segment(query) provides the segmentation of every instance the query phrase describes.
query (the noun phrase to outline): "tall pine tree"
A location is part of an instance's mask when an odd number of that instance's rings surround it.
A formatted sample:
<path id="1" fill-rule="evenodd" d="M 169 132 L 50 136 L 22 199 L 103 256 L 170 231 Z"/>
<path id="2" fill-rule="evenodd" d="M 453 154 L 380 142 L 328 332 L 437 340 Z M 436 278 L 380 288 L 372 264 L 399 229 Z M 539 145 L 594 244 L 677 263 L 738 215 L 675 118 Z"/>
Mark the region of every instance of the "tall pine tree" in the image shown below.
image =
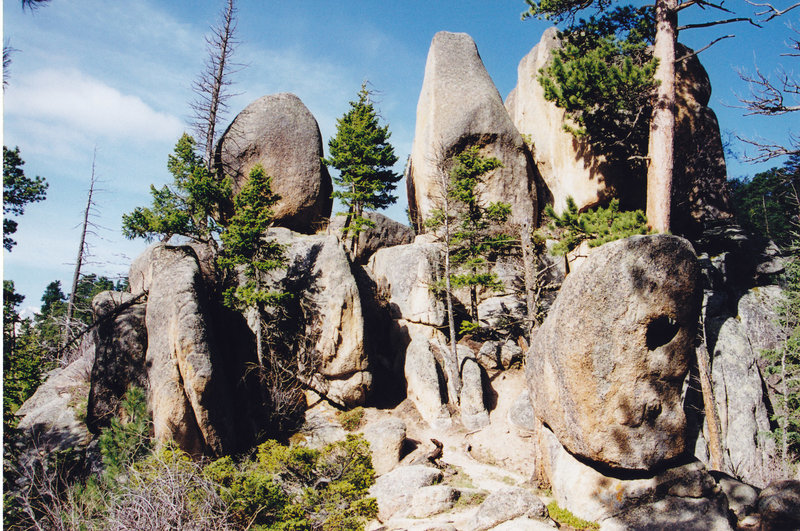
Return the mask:
<path id="1" fill-rule="evenodd" d="M 274 304 L 280 301 L 282 294 L 264 288 L 262 278 L 264 273 L 278 269 L 285 264 L 283 249 L 278 243 L 265 237 L 265 232 L 271 227 L 274 215 L 272 208 L 280 198 L 271 189 L 271 177 L 267 175 L 263 167 L 259 163 L 250 172 L 248 181 L 234 200 L 234 213 L 221 237 L 224 247 L 218 260 L 220 265 L 225 268 L 244 266 L 243 273 L 246 280 L 244 284 L 225 291 L 225 302 L 227 306 L 250 308 L 256 312 L 256 344 L 259 363 L 263 365 L 264 352 L 263 343 L 262 322 L 265 306 Z"/>
<path id="2" fill-rule="evenodd" d="M 379 117 L 370 98 L 372 93 L 368 89 L 365 81 L 358 95 L 358 100 L 350 102 L 350 109 L 337 122 L 337 134 L 329 141 L 330 157 L 323 162 L 339 170 L 339 176 L 334 178 L 334 182 L 338 189 L 333 193 L 333 197 L 340 200 L 347 209 L 347 218 L 344 228 L 345 235 L 350 239 L 351 251 L 354 256 L 357 251 L 358 234 L 374 224 L 364 216 L 365 211 L 372 211 L 388 207 L 396 201 L 396 196 L 392 193 L 401 177 L 393 171 L 392 167 L 398 160 L 393 148 L 388 141 L 391 136 L 387 125 L 380 127 Z"/>
<path id="3" fill-rule="evenodd" d="M 499 159 L 483 157 L 478 146 L 472 146 L 456 156 L 454 160 L 455 164 L 450 173 L 451 177 L 450 197 L 454 200 L 454 209 L 456 213 L 456 222 L 453 233 L 451 253 L 452 261 L 455 271 L 450 277 L 454 288 L 466 288 L 470 294 L 470 310 L 471 322 L 462 324 L 462 332 L 471 331 L 479 327 L 478 314 L 478 289 L 500 291 L 504 286 L 495 273 L 491 271 L 491 256 L 507 249 L 512 245 L 512 238 L 500 229 L 507 220 L 511 211 L 510 205 L 502 202 L 488 203 L 481 201 L 477 187 L 482 181 L 483 176 L 502 165 Z"/>

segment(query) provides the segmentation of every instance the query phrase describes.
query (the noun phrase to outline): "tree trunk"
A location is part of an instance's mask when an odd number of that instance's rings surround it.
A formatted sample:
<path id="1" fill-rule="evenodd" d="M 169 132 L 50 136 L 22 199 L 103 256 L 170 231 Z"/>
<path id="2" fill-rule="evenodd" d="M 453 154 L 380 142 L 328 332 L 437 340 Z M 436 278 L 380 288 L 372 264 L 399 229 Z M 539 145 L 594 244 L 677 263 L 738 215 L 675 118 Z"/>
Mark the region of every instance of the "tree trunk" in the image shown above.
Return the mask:
<path id="1" fill-rule="evenodd" d="M 528 322 L 525 328 L 528 338 L 530 338 L 534 327 L 536 315 L 536 298 L 534 293 L 536 280 L 538 273 L 534 256 L 533 247 L 531 244 L 530 222 L 525 222 L 520 231 L 520 238 L 522 251 L 523 269 L 523 273 L 525 288 L 525 296 Z"/>
<path id="2" fill-rule="evenodd" d="M 449 333 L 450 337 L 450 347 L 445 358 L 445 370 L 447 374 L 447 380 L 448 394 L 453 404 L 458 404 L 460 400 L 461 382 L 457 351 L 457 339 L 454 316 L 452 296 L 450 256 L 451 244 L 450 223 L 448 174 L 443 168 L 440 172 L 442 183 L 444 222 L 444 237 L 445 241 L 444 260 L 445 295 L 447 308 Z"/>
<path id="3" fill-rule="evenodd" d="M 674 159 L 675 106 L 675 69 L 677 26 L 677 0 L 656 0 L 656 32 L 654 48 L 654 56 L 659 62 L 653 78 L 659 83 L 650 124 L 650 132 L 648 150 L 649 161 L 647 175 L 647 200 L 646 213 L 650 227 L 659 232 L 668 232 L 670 228 L 670 216 Z"/>
<path id="4" fill-rule="evenodd" d="M 82 266 L 84 259 L 85 244 L 89 221 L 89 216 L 93 203 L 93 194 L 96 178 L 95 174 L 96 162 L 96 148 L 93 155 L 92 170 L 90 180 L 90 185 L 83 220 L 78 252 L 77 256 L 67 308 L 65 328 L 63 336 L 63 347 L 69 344 L 71 333 L 71 325 L 75 307 L 75 299 Z"/>
<path id="5" fill-rule="evenodd" d="M 711 469 L 719 471 L 724 471 L 724 464 L 722 447 L 720 438 L 721 432 L 720 422 L 716 412 L 716 407 L 712 384 L 711 385 L 709 354 L 705 344 L 701 344 L 697 349 L 698 370 L 704 405 L 704 410 L 708 428 L 708 444 L 711 463 Z"/>

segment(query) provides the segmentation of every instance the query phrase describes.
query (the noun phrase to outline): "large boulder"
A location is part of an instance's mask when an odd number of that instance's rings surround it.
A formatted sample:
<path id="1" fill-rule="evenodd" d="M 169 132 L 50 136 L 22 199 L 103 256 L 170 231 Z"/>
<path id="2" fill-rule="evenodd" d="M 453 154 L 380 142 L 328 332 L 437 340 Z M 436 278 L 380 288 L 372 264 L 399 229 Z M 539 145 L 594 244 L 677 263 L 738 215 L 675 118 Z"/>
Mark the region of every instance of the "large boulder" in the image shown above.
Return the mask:
<path id="1" fill-rule="evenodd" d="M 92 332 L 96 349 L 91 378 L 91 387 L 88 400 L 86 423 L 92 431 L 97 432 L 100 428 L 108 426 L 112 418 L 118 417 L 121 399 L 131 386 L 147 389 L 147 372 L 145 362 L 147 346 L 147 332 L 145 322 L 146 307 L 143 294 L 135 295 L 128 293 L 106 291 L 96 295 L 92 301 L 93 316 L 97 326 Z"/>
<path id="2" fill-rule="evenodd" d="M 145 319 L 148 340 L 145 360 L 149 385 L 149 404 L 152 411 L 155 438 L 161 441 L 173 440 L 184 450 L 195 455 L 206 453 L 221 455 L 234 444 L 232 430 L 233 416 L 228 395 L 213 363 L 211 338 L 209 301 L 197 256 L 192 248 L 187 246 L 176 247 L 155 243 L 133 262 L 129 276 L 133 293 L 147 292 L 148 298 Z"/>
<path id="3" fill-rule="evenodd" d="M 548 514 L 544 502 L 528 490 L 518 487 L 507 487 L 492 492 L 483 502 L 465 527 L 470 531 L 487 531 L 504 522 L 523 516 L 537 518 L 546 518 Z"/>
<path id="4" fill-rule="evenodd" d="M 353 258 L 356 263 L 365 264 L 374 253 L 382 248 L 413 243 L 414 237 L 414 230 L 409 226 L 401 223 L 375 212 L 367 212 L 362 215 L 374 225 L 359 233 L 356 254 Z M 332 218 L 328 227 L 328 233 L 341 236 L 346 220 L 346 216 L 339 215 Z"/>
<path id="5" fill-rule="evenodd" d="M 372 384 L 372 377 L 369 370 L 367 349 L 365 345 L 365 322 L 359 290 L 346 251 L 334 235 L 301 235 L 282 228 L 272 228 L 267 236 L 284 246 L 287 263 L 285 271 L 273 272 L 270 281 L 273 286 L 282 291 L 294 294 L 291 313 L 293 332 L 309 339 L 309 349 L 316 357 L 310 361 L 314 366 L 313 388 L 333 402 L 343 406 L 363 405 Z"/>
<path id="6" fill-rule="evenodd" d="M 800 529 L 800 480 L 783 480 L 773 482 L 759 494 L 758 503 L 758 511 L 760 515 L 762 531 L 784 531 Z"/>
<path id="7" fill-rule="evenodd" d="M 368 267 L 376 284 L 379 296 L 387 300 L 392 318 L 435 327 L 444 327 L 448 321 L 444 303 L 436 296 L 431 288 L 443 275 L 443 246 L 433 242 L 427 242 L 421 238 L 413 243 L 381 249 L 373 255 L 369 262 Z"/>
<path id="8" fill-rule="evenodd" d="M 423 229 L 423 223 L 440 204 L 442 193 L 442 175 L 447 179 L 448 164 L 451 158 L 471 146 L 480 146 L 482 155 L 499 159 L 504 165 L 485 176 L 485 184 L 478 190 L 484 201 L 501 201 L 511 204 L 512 220 L 521 224 L 534 222 L 537 214 L 536 191 L 532 163 L 522 138 L 506 112 L 500 95 L 485 68 L 472 37 L 463 33 L 438 32 L 433 38 L 427 60 L 423 85 L 418 103 L 415 135 L 407 175 L 408 200 L 411 217 L 417 227 Z"/>
<path id="9" fill-rule="evenodd" d="M 253 165 L 261 164 L 268 175 L 273 177 L 272 188 L 282 199 L 273 207 L 276 224 L 302 233 L 313 233 L 326 223 L 332 208 L 332 183 L 327 168 L 322 163 L 323 152 L 321 135 L 317 121 L 297 96 L 287 93 L 262 96 L 249 105 L 235 118 L 218 143 L 216 157 L 224 172 L 233 178 L 234 193 L 238 192 L 246 183 Z"/>
<path id="10" fill-rule="evenodd" d="M 89 443 L 91 436 L 82 418 L 85 413 L 82 408 L 87 402 L 89 394 L 91 374 L 95 356 L 95 345 L 92 337 L 88 336 L 81 344 L 76 358 L 65 367 L 52 371 L 35 392 L 15 413 L 20 419 L 17 427 L 29 436 L 39 451 L 58 449 L 63 450 L 84 446 Z"/>
<path id="11" fill-rule="evenodd" d="M 378 519 L 383 522 L 387 521 L 390 517 L 399 511 L 409 507 L 414 495 L 420 489 L 438 483 L 442 478 L 442 472 L 436 468 L 420 465 L 413 465 L 400 467 L 378 478 L 369 490 L 369 494 L 377 500 L 379 510 Z"/>
<path id="12" fill-rule="evenodd" d="M 700 302 L 699 268 L 691 244 L 682 238 L 666 235 L 628 237 L 597 248 L 582 266 L 567 276 L 548 316 L 533 338 L 527 357 L 527 375 L 531 401 L 537 416 L 550 427 L 567 450 L 586 459 L 612 467 L 631 469 L 651 469 L 686 451 L 686 421 L 682 406 L 682 387 L 691 359 Z"/>
<path id="13" fill-rule="evenodd" d="M 448 428 L 452 423 L 447 405 L 447 396 L 443 370 L 436 360 L 437 350 L 435 343 L 422 337 L 411 339 L 405 354 L 405 377 L 407 388 L 407 396 L 415 405 L 422 418 L 430 425 L 435 428 Z"/>

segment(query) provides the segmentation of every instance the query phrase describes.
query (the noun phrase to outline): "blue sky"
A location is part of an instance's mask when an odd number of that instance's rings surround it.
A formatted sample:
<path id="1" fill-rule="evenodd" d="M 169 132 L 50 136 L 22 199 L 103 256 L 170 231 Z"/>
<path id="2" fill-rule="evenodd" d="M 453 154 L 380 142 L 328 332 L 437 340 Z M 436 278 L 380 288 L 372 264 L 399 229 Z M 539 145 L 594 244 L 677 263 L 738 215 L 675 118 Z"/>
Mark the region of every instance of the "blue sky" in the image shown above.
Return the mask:
<path id="1" fill-rule="evenodd" d="M 75 258 L 93 151 L 97 147 L 96 172 L 100 179 L 95 221 L 100 227 L 89 240 L 92 256 L 83 271 L 116 276 L 126 273 L 131 260 L 147 246 L 143 241 L 129 242 L 120 235 L 121 214 L 150 203 L 149 185 L 170 182 L 165 160 L 190 118 L 191 85 L 205 61 L 204 35 L 217 18 L 223 0 L 167 1 L 54 0 L 34 13 L 21 11 L 19 0 L 3 2 L 3 35 L 16 50 L 4 99 L 3 141 L 8 147 L 20 146 L 27 176 L 41 175 L 49 181 L 48 200 L 28 207 L 16 235 L 17 245 L 11 253 L 4 252 L 4 278 L 14 280 L 18 291 L 27 296 L 24 307 L 37 308 L 45 285 L 58 278 L 67 292 Z M 519 20 L 525 6 L 523 0 L 284 1 L 238 0 L 239 18 L 237 61 L 248 66 L 234 76 L 236 94 L 221 129 L 248 103 L 267 93 L 294 92 L 318 119 L 325 146 L 335 131 L 335 120 L 343 114 L 366 78 L 378 93 L 375 98 L 384 121 L 389 124 L 400 173 L 413 141 L 416 108 L 429 44 L 436 31 L 463 31 L 473 36 L 488 71 L 504 98 L 515 85 L 519 60 L 537 43 L 547 22 Z M 714 87 L 711 104 L 718 114 L 722 130 L 747 136 L 783 140 L 792 124 L 792 116 L 781 119 L 746 118 L 736 106 L 736 94 L 748 91 L 737 75 L 737 69 L 772 71 L 782 62 L 791 71 L 791 59 L 779 56 L 789 35 L 787 21 L 800 28 L 800 11 L 759 30 L 745 25 L 684 33 L 681 40 L 697 49 L 716 36 L 734 32 L 738 37 L 723 41 L 701 55 Z M 751 166 L 728 159 L 730 176 L 750 175 L 774 164 Z M 406 201 L 402 182 L 397 204 L 386 213 L 404 222 Z M 738 12 L 750 14 L 749 6 L 737 0 Z"/>

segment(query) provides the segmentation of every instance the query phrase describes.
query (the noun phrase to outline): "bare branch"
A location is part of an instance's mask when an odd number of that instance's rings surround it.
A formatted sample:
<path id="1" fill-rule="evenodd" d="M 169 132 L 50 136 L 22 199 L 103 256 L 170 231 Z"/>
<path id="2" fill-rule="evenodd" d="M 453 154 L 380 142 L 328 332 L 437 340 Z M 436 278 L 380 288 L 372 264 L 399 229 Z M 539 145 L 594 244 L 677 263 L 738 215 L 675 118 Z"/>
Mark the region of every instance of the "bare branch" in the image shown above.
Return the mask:
<path id="1" fill-rule="evenodd" d="M 713 41 L 704 47 L 700 49 L 693 52 L 687 54 L 675 60 L 676 64 L 697 55 L 713 46 L 715 44 L 722 40 L 735 37 L 732 33 L 718 38 Z"/>
<path id="2" fill-rule="evenodd" d="M 767 22 L 792 10 L 800 6 L 800 2 L 798 2 L 781 10 L 777 9 L 771 3 L 764 3 L 754 2 L 750 0 L 746 0 L 747 3 L 758 8 L 763 8 L 762 10 L 755 13 L 758 17 L 766 16 L 767 18 L 762 19 L 761 22 Z"/>
<path id="3" fill-rule="evenodd" d="M 231 59 L 238 42 L 235 37 L 237 26 L 236 15 L 237 11 L 234 0 L 227 0 L 226 9 L 222 12 L 220 22 L 212 28 L 210 35 L 205 38 L 209 55 L 204 70 L 194 83 L 192 88 L 199 98 L 191 105 L 194 112 L 194 127 L 198 135 L 198 146 L 202 151 L 207 168 L 211 169 L 213 162 L 213 150 L 217 135 L 217 125 L 227 110 L 227 102 L 233 95 L 226 90 L 231 84 L 230 75 L 244 66 L 232 64 Z"/>
<path id="4" fill-rule="evenodd" d="M 736 138 L 741 141 L 752 146 L 757 150 L 753 156 L 745 152 L 743 158 L 746 162 L 755 163 L 765 162 L 775 158 L 786 156 L 800 155 L 800 138 L 793 134 L 790 134 L 790 141 L 788 146 L 780 144 L 765 142 L 767 141 L 749 139 L 737 135 Z"/>
<path id="5" fill-rule="evenodd" d="M 711 21 L 703 23 L 688 24 L 677 28 L 678 32 L 679 31 L 690 29 L 704 28 L 733 23 L 740 22 L 747 22 L 752 25 L 760 28 L 761 26 L 750 18 L 746 17 L 738 17 L 729 19 L 715 21 Z"/>

